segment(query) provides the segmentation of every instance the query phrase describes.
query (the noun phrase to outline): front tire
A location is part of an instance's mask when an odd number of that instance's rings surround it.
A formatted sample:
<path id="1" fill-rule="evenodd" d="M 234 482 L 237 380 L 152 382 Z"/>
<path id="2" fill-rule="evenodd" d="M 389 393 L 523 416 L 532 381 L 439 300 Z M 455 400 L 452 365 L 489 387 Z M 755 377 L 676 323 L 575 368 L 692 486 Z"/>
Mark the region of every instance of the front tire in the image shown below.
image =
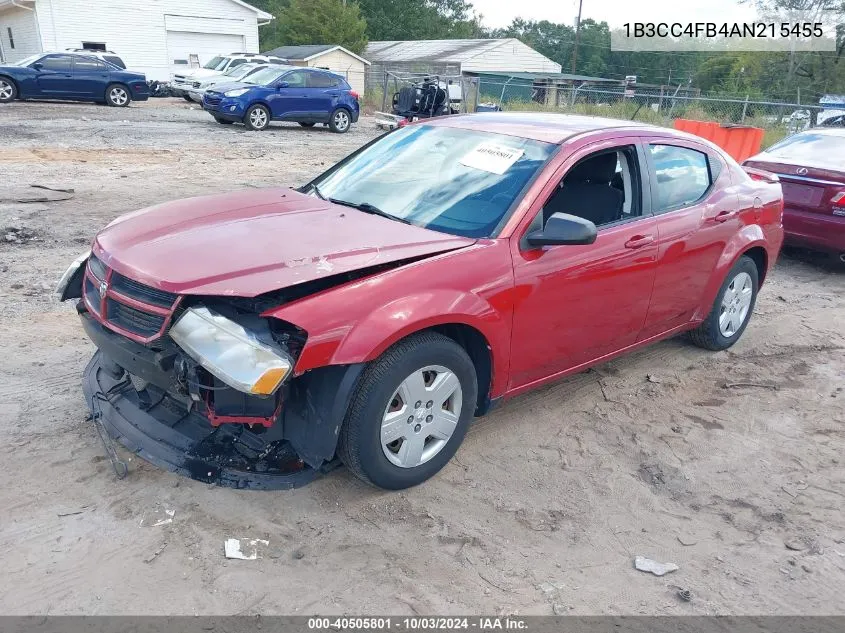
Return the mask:
<path id="1" fill-rule="evenodd" d="M 262 131 L 269 127 L 270 121 L 270 112 L 266 107 L 260 104 L 256 104 L 248 109 L 244 117 L 244 124 L 248 129 L 256 131 Z"/>
<path id="2" fill-rule="evenodd" d="M 351 116 L 348 110 L 344 108 L 337 108 L 332 113 L 329 120 L 329 127 L 333 133 L 346 133 L 351 126 Z"/>
<path id="3" fill-rule="evenodd" d="M 756 301 L 759 284 L 757 266 L 749 256 L 742 255 L 727 275 L 717 295 L 710 313 L 704 321 L 694 330 L 690 332 L 690 338 L 695 345 L 713 351 L 720 351 L 731 347 L 742 335 L 752 315 Z"/>
<path id="4" fill-rule="evenodd" d="M 125 86 L 118 84 L 112 84 L 107 87 L 105 95 L 107 105 L 114 107 L 125 107 L 129 105 L 131 98 L 129 91 Z"/>
<path id="5" fill-rule="evenodd" d="M 12 80 L 6 77 L 0 77 L 0 103 L 5 103 L 13 101 L 17 98 L 18 92 L 16 85 Z"/>
<path id="6" fill-rule="evenodd" d="M 474 365 L 464 349 L 453 340 L 435 332 L 424 332 L 406 338 L 390 348 L 364 371 L 352 400 L 340 433 L 338 453 L 345 465 L 363 481 L 385 489 L 396 490 L 418 485 L 440 471 L 455 453 L 462 442 L 475 411 L 477 400 L 477 379 Z"/>

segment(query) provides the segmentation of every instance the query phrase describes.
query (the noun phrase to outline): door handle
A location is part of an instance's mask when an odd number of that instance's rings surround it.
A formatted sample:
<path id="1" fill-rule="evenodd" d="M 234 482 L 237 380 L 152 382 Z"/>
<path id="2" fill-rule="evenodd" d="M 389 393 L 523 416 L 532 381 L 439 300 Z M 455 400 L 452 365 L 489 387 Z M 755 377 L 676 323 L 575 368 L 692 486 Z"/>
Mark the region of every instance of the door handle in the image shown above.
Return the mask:
<path id="1" fill-rule="evenodd" d="M 719 212 L 713 217 L 713 221 L 719 223 L 723 223 L 731 219 L 737 215 L 737 211 L 731 211 L 725 210 Z"/>
<path id="2" fill-rule="evenodd" d="M 626 248 L 633 249 L 637 249 L 652 243 L 654 242 L 654 235 L 636 235 L 625 242 L 624 245 Z"/>

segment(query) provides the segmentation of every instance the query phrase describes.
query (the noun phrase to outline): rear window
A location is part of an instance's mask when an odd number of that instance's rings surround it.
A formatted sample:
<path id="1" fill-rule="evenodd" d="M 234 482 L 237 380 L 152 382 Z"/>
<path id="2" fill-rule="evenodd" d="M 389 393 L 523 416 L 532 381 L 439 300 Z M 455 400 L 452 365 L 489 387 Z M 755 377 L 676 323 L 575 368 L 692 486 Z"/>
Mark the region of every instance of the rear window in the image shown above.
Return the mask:
<path id="1" fill-rule="evenodd" d="M 339 77 L 327 74 L 313 72 L 308 74 L 307 86 L 314 88 L 330 88 L 339 87 L 341 82 Z"/>
<path id="2" fill-rule="evenodd" d="M 106 55 L 102 57 L 106 61 L 116 66 L 121 69 L 126 69 L 126 65 L 120 57 L 113 55 Z"/>
<path id="3" fill-rule="evenodd" d="M 657 181 L 657 197 L 656 212 L 665 211 L 694 203 L 704 196 L 710 186 L 710 173 L 708 167 L 708 157 L 705 153 L 682 147 L 667 145 L 654 144 L 649 146 Z"/>
<path id="4" fill-rule="evenodd" d="M 845 164 L 845 134 L 830 132 L 808 131 L 793 135 L 783 140 L 766 150 L 767 157 L 779 161 L 805 165 L 812 165 L 841 170 Z"/>

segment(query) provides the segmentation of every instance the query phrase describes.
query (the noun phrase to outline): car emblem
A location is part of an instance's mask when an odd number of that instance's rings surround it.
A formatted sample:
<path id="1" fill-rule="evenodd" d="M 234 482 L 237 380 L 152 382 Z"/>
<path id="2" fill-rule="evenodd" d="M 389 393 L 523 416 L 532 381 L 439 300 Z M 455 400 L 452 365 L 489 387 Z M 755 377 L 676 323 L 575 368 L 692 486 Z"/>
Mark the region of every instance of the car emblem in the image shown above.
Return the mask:
<path id="1" fill-rule="evenodd" d="M 99 290 L 99 294 L 101 298 L 101 299 L 105 297 L 108 289 L 108 283 L 104 281 L 100 283 Z"/>
<path id="2" fill-rule="evenodd" d="M 799 167 L 796 171 L 797 174 L 800 175 L 805 175 L 808 173 L 808 169 L 804 167 Z"/>

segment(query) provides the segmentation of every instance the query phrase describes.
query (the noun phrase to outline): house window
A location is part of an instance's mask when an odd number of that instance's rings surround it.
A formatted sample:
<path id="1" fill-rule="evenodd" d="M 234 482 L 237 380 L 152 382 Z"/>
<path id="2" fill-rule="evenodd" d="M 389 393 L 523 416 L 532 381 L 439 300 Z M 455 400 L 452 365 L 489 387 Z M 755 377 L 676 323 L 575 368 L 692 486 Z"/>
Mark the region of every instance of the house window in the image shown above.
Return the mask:
<path id="1" fill-rule="evenodd" d="M 15 49 L 15 44 L 11 27 L 7 27 L 7 32 L 11 50 L 12 49 Z"/>
<path id="2" fill-rule="evenodd" d="M 106 51 L 106 44 L 99 42 L 88 42 L 82 41 L 82 48 L 86 50 L 91 50 Z"/>

